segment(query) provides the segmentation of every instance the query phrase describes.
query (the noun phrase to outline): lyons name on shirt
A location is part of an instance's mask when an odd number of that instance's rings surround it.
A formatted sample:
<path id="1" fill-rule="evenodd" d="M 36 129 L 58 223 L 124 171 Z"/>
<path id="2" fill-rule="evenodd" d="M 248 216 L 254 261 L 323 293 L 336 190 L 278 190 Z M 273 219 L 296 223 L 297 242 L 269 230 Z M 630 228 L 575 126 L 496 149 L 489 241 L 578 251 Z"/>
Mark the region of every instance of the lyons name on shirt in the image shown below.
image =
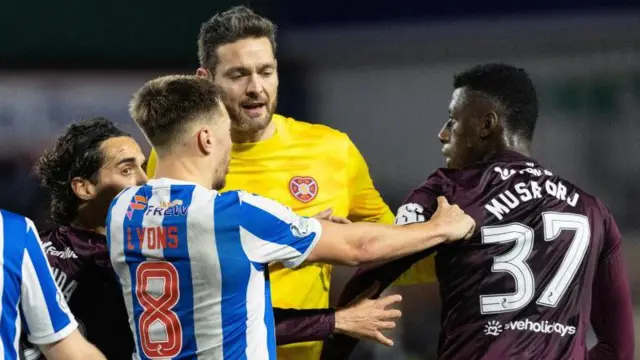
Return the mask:
<path id="1" fill-rule="evenodd" d="M 579 199 L 579 194 L 575 190 L 570 194 L 568 194 L 568 188 L 560 181 L 552 181 L 548 179 L 542 183 L 532 180 L 519 182 L 514 185 L 514 187 L 501 193 L 489 202 L 485 204 L 484 208 L 495 216 L 498 220 L 502 220 L 504 215 L 515 209 L 520 205 L 528 202 L 534 199 L 538 199 L 544 196 L 553 196 L 560 200 L 565 202 L 572 207 L 575 207 Z M 552 173 L 545 169 L 539 168 L 528 168 L 518 171 L 511 169 L 503 169 L 495 166 L 494 171 L 498 172 L 503 180 L 507 180 L 512 176 L 516 174 L 523 174 L 527 173 L 533 177 L 539 177 L 543 175 L 552 176 Z M 533 163 L 528 165 L 533 166 Z"/>
<path id="2" fill-rule="evenodd" d="M 173 249 L 177 248 L 179 245 L 178 226 L 154 226 L 152 227 L 139 227 L 127 228 L 127 246 L 128 250 L 141 249 L 155 250 L 168 248 Z"/>

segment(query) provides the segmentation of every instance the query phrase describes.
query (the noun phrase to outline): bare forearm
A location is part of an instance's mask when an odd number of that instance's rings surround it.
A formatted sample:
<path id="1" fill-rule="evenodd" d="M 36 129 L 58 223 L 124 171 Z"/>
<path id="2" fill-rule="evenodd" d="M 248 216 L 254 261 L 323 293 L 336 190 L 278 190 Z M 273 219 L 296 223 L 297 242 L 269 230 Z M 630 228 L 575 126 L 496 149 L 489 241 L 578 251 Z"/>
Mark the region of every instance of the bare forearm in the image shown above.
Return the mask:
<path id="1" fill-rule="evenodd" d="M 321 341 L 326 339 L 333 334 L 335 325 L 335 313 L 333 309 L 317 309 L 303 310 L 274 308 L 274 316 L 276 324 L 276 339 L 277 345 L 283 345 L 293 343 L 311 341 Z"/>
<path id="2" fill-rule="evenodd" d="M 66 338 L 54 344 L 44 345 L 40 346 L 40 348 L 47 359 L 54 360 L 107 360 L 104 356 L 95 346 L 90 343 L 76 330 Z"/>
<path id="3" fill-rule="evenodd" d="M 444 242 L 446 239 L 443 232 L 432 222 L 425 222 L 427 223 L 414 224 L 402 226 L 371 224 L 353 224 L 366 226 L 359 239 L 355 238 L 352 240 L 356 247 L 359 247 L 358 256 L 358 264 L 365 264 L 392 260 L 424 250 L 435 246 Z"/>

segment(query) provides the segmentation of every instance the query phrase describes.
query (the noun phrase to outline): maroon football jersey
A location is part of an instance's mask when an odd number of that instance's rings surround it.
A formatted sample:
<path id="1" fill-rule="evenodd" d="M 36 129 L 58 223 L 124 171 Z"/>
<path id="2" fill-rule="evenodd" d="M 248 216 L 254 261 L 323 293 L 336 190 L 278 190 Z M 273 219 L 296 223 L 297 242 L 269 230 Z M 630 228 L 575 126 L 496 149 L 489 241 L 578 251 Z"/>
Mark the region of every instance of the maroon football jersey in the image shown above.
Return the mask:
<path id="1" fill-rule="evenodd" d="M 110 360 L 131 360 L 133 352 L 134 343 L 122 294 L 114 272 L 111 266 L 105 236 L 97 233 L 66 226 L 62 226 L 39 234 L 58 286 L 61 290 L 79 324 L 79 328 L 85 337 L 98 348 Z M 39 350 L 27 345 L 23 353 L 26 359 L 38 359 Z"/>
<path id="2" fill-rule="evenodd" d="M 478 164 L 461 171 L 440 170 L 410 195 L 406 202 L 423 208 L 427 218 L 435 209 L 434 194 L 443 194 L 477 220 L 478 229 L 470 241 L 450 243 L 438 248 L 436 267 L 442 298 L 441 333 L 439 344 L 439 359 L 585 359 L 587 352 L 585 341 L 591 314 L 592 285 L 601 260 L 606 260 L 619 242 L 620 235 L 611 215 L 599 200 L 542 167 L 535 161 L 515 153 L 506 153 L 488 163 Z M 399 213 L 411 206 L 404 204 Z"/>
<path id="3" fill-rule="evenodd" d="M 444 195 L 475 219 L 477 227 L 472 239 L 437 246 L 436 272 L 440 286 L 442 308 L 438 358 L 467 360 L 480 359 L 492 360 L 523 359 L 551 360 L 568 359 L 631 359 L 633 355 L 633 331 L 629 287 L 620 254 L 620 234 L 613 218 L 601 201 L 539 165 L 536 161 L 513 152 L 505 152 L 488 161 L 460 170 L 439 169 L 423 184 L 412 192 L 398 212 L 396 222 L 401 224 L 428 220 L 437 208 L 437 196 Z M 369 269 L 361 269 L 345 288 L 339 304 L 345 304 L 375 280 L 387 285 L 419 259 L 434 251 L 430 250 Z M 326 347 L 323 359 L 340 359 L 348 352 L 336 351 L 336 347 L 349 347 L 348 341 L 339 340 Z M 586 332 L 591 321 L 599 341 L 598 346 L 588 353 L 586 346 Z M 619 296 L 607 296 L 609 291 Z"/>

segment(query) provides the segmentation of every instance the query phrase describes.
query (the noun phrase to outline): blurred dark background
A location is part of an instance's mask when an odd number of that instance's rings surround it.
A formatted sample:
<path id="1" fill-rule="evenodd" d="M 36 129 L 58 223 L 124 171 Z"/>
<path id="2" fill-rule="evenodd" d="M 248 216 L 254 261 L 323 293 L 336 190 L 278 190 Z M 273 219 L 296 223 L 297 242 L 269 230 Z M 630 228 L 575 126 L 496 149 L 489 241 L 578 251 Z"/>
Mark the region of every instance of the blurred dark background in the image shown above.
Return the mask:
<path id="1" fill-rule="evenodd" d="M 504 61 L 527 68 L 537 85 L 542 110 L 534 143 L 534 154 L 552 171 L 563 175 L 605 200 L 623 230 L 636 306 L 640 289 L 640 267 L 634 259 L 639 255 L 640 231 L 640 7 L 639 1 L 540 0 L 533 2 L 491 1 L 478 2 L 374 1 L 230 1 L 69 1 L 65 2 L 25 1 L 4 2 L 0 16 L 0 207 L 26 214 L 44 228 L 48 222 L 47 196 L 29 176 L 33 163 L 69 123 L 92 116 L 104 116 L 113 119 L 144 141 L 127 115 L 126 105 L 133 91 L 153 76 L 174 73 L 193 73 L 197 67 L 196 40 L 200 24 L 216 12 L 243 2 L 279 24 L 278 53 L 280 74 L 279 113 L 315 123 L 323 123 L 347 132 L 366 158 L 377 187 L 394 210 L 411 189 L 442 163 L 436 133 L 446 118 L 453 74 L 479 62 Z M 358 359 L 433 359 L 438 327 L 438 297 L 433 285 L 398 289 L 405 294 L 403 323 L 394 334 L 397 344 L 392 350 L 368 344 L 360 347 Z M 336 290 L 349 271 L 341 271 L 336 278 Z"/>

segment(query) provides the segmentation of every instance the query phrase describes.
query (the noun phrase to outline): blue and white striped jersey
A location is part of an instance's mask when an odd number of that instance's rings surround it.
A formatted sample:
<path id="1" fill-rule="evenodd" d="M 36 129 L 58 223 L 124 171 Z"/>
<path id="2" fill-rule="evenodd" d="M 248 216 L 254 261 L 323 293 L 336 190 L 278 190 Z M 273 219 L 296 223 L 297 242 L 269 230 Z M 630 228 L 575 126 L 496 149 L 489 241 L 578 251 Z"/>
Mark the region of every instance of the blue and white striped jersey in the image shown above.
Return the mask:
<path id="1" fill-rule="evenodd" d="M 54 343 L 68 336 L 77 328 L 77 324 L 70 312 L 62 294 L 57 286 L 43 250 L 35 226 L 31 220 L 4 210 L 0 210 L 0 263 L 2 267 L 0 274 L 0 282 L 2 297 L 0 304 L 0 359 L 9 360 L 19 359 L 18 351 L 20 334 L 24 329 L 30 342 L 38 345 Z"/>
<path id="2" fill-rule="evenodd" d="M 236 359 L 255 360 L 276 359 L 275 327 L 271 302 L 267 263 L 281 262 L 288 267 L 295 267 L 302 263 L 320 238 L 321 226 L 317 219 L 301 217 L 277 202 L 241 191 L 232 191 L 222 194 L 191 183 L 167 179 L 156 179 L 143 186 L 128 188 L 112 201 L 107 220 L 107 234 L 111 261 L 120 281 L 136 345 L 136 356 L 141 359 L 167 358 L 178 359 Z"/>

